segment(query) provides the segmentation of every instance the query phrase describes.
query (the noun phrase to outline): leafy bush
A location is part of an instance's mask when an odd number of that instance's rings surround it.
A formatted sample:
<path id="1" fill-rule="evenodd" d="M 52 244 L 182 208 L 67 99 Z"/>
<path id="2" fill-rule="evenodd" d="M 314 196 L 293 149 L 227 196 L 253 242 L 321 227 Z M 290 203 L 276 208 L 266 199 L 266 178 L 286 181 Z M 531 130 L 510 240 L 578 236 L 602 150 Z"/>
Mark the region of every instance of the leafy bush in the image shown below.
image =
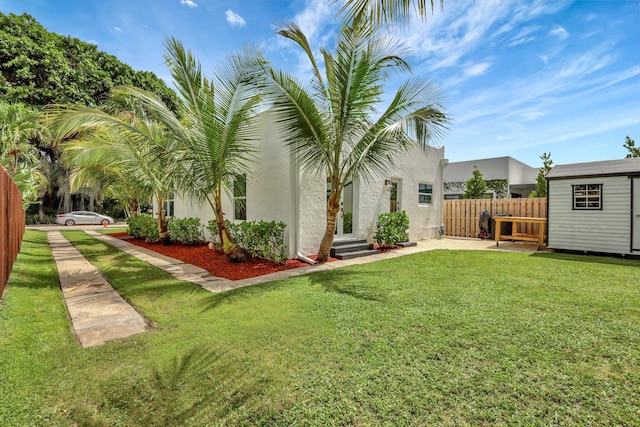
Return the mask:
<path id="1" fill-rule="evenodd" d="M 173 218 L 169 220 L 168 229 L 172 241 L 174 241 L 190 245 L 201 243 L 204 241 L 203 228 L 199 218 Z"/>
<path id="2" fill-rule="evenodd" d="M 128 230 L 128 234 L 135 237 L 143 238 L 148 242 L 158 242 L 160 239 L 158 231 L 157 220 L 152 217 L 154 216 L 147 214 L 142 214 L 138 216 L 132 216 L 127 219 Z"/>
<path id="3" fill-rule="evenodd" d="M 407 241 L 408 239 L 407 231 L 409 228 L 409 219 L 405 211 L 401 211 L 399 212 L 395 212 L 379 214 L 377 220 L 374 238 L 377 243 L 382 246 L 393 246 L 399 242 Z"/>
<path id="4" fill-rule="evenodd" d="M 236 245 L 245 250 L 253 257 L 258 257 L 278 263 L 284 263 L 288 258 L 284 241 L 284 231 L 287 225 L 282 222 L 251 221 L 251 222 L 246 221 L 238 224 L 228 223 L 228 229 Z"/>
<path id="5" fill-rule="evenodd" d="M 287 225 L 282 222 L 250 221 L 246 221 L 236 224 L 225 220 L 226 227 L 229 234 L 239 248 L 246 250 L 250 256 L 263 258 L 270 261 L 278 263 L 284 263 L 288 258 L 286 247 L 284 240 L 284 231 Z M 216 221 L 210 220 L 206 228 L 211 235 L 211 242 L 220 249 L 221 245 L 218 232 L 218 227 Z"/>

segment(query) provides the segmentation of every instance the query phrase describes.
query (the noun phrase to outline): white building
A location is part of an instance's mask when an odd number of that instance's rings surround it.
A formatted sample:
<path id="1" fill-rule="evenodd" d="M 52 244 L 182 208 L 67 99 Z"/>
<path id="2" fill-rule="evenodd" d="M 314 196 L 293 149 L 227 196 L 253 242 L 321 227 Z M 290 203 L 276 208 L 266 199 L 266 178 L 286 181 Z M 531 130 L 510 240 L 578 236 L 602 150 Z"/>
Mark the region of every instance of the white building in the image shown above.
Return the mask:
<path id="1" fill-rule="evenodd" d="M 300 170 L 295 157 L 291 155 L 279 136 L 271 114 L 267 111 L 259 116 L 260 139 L 254 144 L 260 149 L 246 174 L 246 193 L 241 190 L 235 194 L 226 194 L 222 204 L 226 219 L 233 221 L 254 220 L 281 221 L 287 224 L 285 235 L 290 258 L 317 253 L 326 226 L 327 179 L 323 175 Z M 397 156 L 387 175 L 381 176 L 372 183 L 356 177 L 345 187 L 335 240 L 367 239 L 372 242 L 378 214 L 397 209 L 406 211 L 410 219 L 409 240 L 414 241 L 438 237 L 438 232 L 443 220 L 443 169 L 447 162 L 444 158 L 444 148 L 429 147 L 425 150 L 415 147 L 405 154 Z M 204 225 L 215 216 L 208 205 L 200 205 L 177 194 L 172 202 L 174 217 L 199 217 Z"/>
<path id="2" fill-rule="evenodd" d="M 534 190 L 539 169 L 530 166 L 511 157 L 510 156 L 449 163 L 444 174 L 444 190 L 445 199 L 462 199 L 465 191 L 465 184 L 473 175 L 474 165 L 480 171 L 490 187 L 489 193 L 492 198 L 510 197 L 514 198 L 527 197 Z"/>
<path id="3" fill-rule="evenodd" d="M 585 252 L 609 253 L 624 255 L 640 255 L 640 158 L 560 165 L 555 166 L 547 175 L 548 187 L 548 233 L 547 240 L 549 248 Z"/>

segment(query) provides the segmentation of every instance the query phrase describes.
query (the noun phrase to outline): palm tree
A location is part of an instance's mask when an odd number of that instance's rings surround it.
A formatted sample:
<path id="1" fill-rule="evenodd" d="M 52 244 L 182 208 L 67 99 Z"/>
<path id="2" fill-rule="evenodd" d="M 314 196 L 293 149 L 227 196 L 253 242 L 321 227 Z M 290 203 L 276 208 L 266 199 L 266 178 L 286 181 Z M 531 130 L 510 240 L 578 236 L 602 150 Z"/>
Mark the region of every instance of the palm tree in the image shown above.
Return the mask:
<path id="1" fill-rule="evenodd" d="M 152 193 L 159 205 L 158 230 L 161 238 L 168 239 L 166 216 L 163 207 L 167 195 L 175 188 L 174 176 L 170 169 L 175 166 L 174 153 L 177 143 L 161 124 L 147 117 L 139 117 L 127 111 L 111 113 L 98 109 L 75 105 L 51 105 L 46 110 L 47 120 L 53 130 L 57 140 L 68 139 L 64 142 L 62 159 L 71 169 L 71 191 L 98 186 L 112 186 L 119 189 L 127 189 L 128 195 L 132 186 L 136 187 L 137 200 L 146 193 Z M 111 96 L 111 102 L 118 103 L 117 94 Z"/>
<path id="2" fill-rule="evenodd" d="M 387 169 L 392 162 L 393 155 L 410 147 L 417 141 L 422 146 L 428 145 L 431 140 L 440 136 L 445 129 L 447 120 L 439 104 L 442 96 L 435 84 L 421 79 L 408 80 L 400 86 L 386 111 L 378 113 L 375 108 L 383 94 L 385 81 L 393 70 L 410 71 L 408 63 L 395 53 L 403 51 L 397 42 L 368 28 L 344 26 L 338 39 L 336 55 L 322 48 L 324 71 L 323 76 L 305 35 L 295 24 L 290 24 L 277 32 L 300 46 L 309 58 L 313 73 L 312 86 L 308 89 L 291 76 L 281 71 L 265 66 L 264 88 L 274 105 L 274 110 L 285 134 L 286 142 L 291 151 L 299 155 L 302 168 L 326 172 L 332 190 L 327 202 L 327 218 L 325 232 L 318 253 L 319 261 L 327 261 L 332 243 L 344 184 L 356 175 L 367 181 Z"/>
<path id="3" fill-rule="evenodd" d="M 259 52 L 247 47 L 243 53 L 229 56 L 216 71 L 211 79 L 203 75 L 200 64 L 179 40 L 171 38 L 164 43 L 167 50 L 165 58 L 180 96 L 179 103 L 180 120 L 158 98 L 138 89 L 128 87 L 120 88 L 122 94 L 134 97 L 155 119 L 162 123 L 179 143 L 181 150 L 176 155 L 180 167 L 178 188 L 184 194 L 201 203 L 206 203 L 212 208 L 218 227 L 220 240 L 227 255 L 231 255 L 235 248 L 233 241 L 226 228 L 222 206 L 222 190 L 231 188 L 234 178 L 247 169 L 255 149 L 252 142 L 258 138 L 252 122 L 261 99 L 257 87 L 252 83 L 263 61 Z"/>
<path id="4" fill-rule="evenodd" d="M 355 26 L 360 25 L 365 23 L 374 26 L 397 23 L 401 25 L 406 25 L 409 21 L 411 14 L 411 5 L 413 4 L 417 18 L 422 21 L 426 21 L 430 11 L 433 14 L 435 8 L 436 0 L 346 0 L 342 8 L 340 9 L 339 14 L 344 14 L 347 22 L 351 23 Z M 444 0 L 439 0 L 440 7 L 444 7 Z"/>
<path id="5" fill-rule="evenodd" d="M 12 104 L 0 103 L 0 159 L 7 168 L 10 174 L 16 174 L 21 162 L 23 166 L 34 166 L 38 164 L 39 158 L 39 154 L 36 146 L 31 143 L 31 140 L 36 138 L 41 134 L 41 129 L 36 119 L 38 114 L 21 104 Z"/>

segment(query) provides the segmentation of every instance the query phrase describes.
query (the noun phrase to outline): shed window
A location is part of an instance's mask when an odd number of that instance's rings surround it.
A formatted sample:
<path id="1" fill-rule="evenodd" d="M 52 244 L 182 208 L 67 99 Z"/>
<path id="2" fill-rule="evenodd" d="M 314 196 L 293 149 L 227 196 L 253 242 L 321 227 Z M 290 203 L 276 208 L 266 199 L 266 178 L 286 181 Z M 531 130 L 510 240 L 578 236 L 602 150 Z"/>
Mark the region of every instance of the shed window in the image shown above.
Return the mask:
<path id="1" fill-rule="evenodd" d="M 585 184 L 583 185 L 573 185 L 573 210 L 602 210 L 602 184 Z"/>
<path id="2" fill-rule="evenodd" d="M 234 182 L 233 194 L 234 204 L 234 220 L 246 220 L 247 216 L 246 207 L 247 185 L 246 174 L 240 174 L 236 176 Z"/>
<path id="3" fill-rule="evenodd" d="M 427 184 L 419 183 L 418 193 L 419 201 L 418 199 L 419 204 L 431 204 L 432 202 L 433 187 L 431 184 Z"/>

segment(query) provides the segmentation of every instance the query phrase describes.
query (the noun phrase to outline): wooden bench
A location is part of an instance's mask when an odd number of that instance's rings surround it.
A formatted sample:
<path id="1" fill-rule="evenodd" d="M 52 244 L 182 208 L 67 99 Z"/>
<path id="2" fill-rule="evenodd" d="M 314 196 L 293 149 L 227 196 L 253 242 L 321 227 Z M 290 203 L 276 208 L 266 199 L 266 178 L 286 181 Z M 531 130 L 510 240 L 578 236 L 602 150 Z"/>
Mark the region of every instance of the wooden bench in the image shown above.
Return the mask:
<path id="1" fill-rule="evenodd" d="M 544 245 L 545 234 L 547 221 L 547 218 L 522 217 L 504 216 L 497 216 L 493 218 L 495 222 L 495 234 L 496 246 L 499 246 L 499 242 L 507 240 L 530 241 L 538 243 L 538 250 L 541 250 Z M 528 223 L 539 224 L 538 234 L 517 233 L 517 223 Z M 512 235 L 501 235 L 501 224 L 504 222 L 508 222 L 512 223 Z"/>

